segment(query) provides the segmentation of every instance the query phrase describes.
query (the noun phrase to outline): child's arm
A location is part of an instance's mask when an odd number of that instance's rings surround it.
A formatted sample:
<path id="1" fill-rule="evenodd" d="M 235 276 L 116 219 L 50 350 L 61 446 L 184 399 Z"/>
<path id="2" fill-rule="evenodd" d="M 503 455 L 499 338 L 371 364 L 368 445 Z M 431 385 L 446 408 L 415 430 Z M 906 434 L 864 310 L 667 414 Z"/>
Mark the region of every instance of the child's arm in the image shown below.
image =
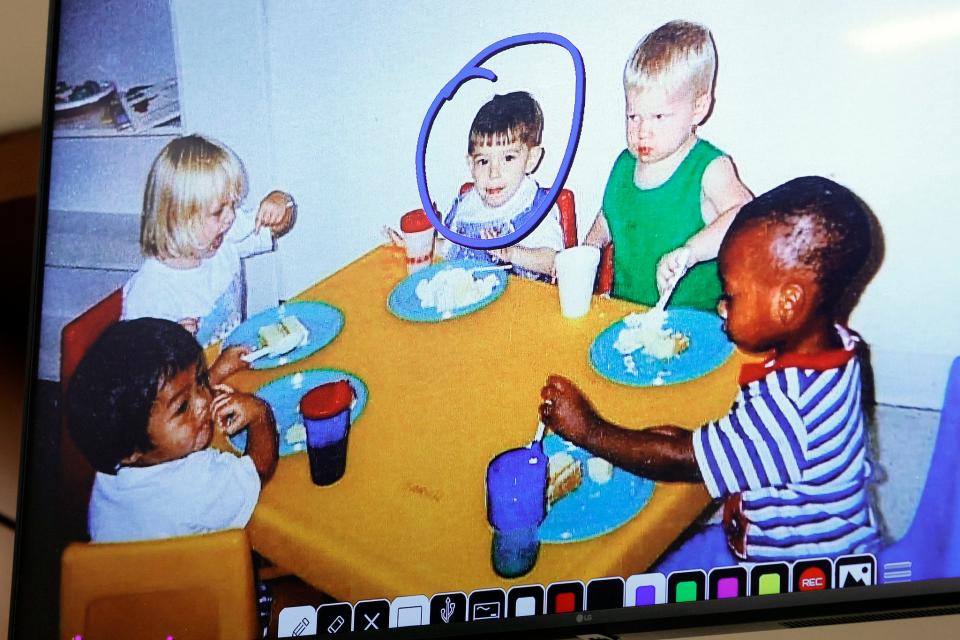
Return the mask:
<path id="1" fill-rule="evenodd" d="M 584 245 L 594 246 L 602 249 L 612 241 L 608 225 L 603 211 L 600 210 L 593 224 L 587 234 L 584 240 Z"/>
<path id="2" fill-rule="evenodd" d="M 545 425 L 567 440 L 612 463 L 633 473 L 655 480 L 697 482 L 704 481 L 695 457 L 691 432 L 677 427 L 664 426 L 642 430 L 629 430 L 615 425 L 600 417 L 575 385 L 563 377 L 550 376 L 541 392 L 540 416 Z"/>
<path id="3" fill-rule="evenodd" d="M 224 348 L 209 369 L 208 372 L 209 379 L 212 385 L 217 385 L 222 383 L 233 374 L 239 371 L 249 369 L 251 364 L 243 360 L 241 356 L 250 353 L 251 349 L 246 346 L 241 345 Z"/>
<path id="4" fill-rule="evenodd" d="M 704 173 L 701 186 L 703 203 L 702 214 L 706 226 L 688 239 L 684 246 L 665 254 L 658 263 L 657 276 L 658 287 L 663 291 L 666 284 L 681 276 L 690 268 L 699 263 L 715 259 L 728 229 L 742 206 L 753 199 L 753 195 L 741 181 L 732 160 L 726 156 L 720 156 L 710 163 Z M 678 262 L 684 254 L 688 256 L 685 265 Z"/>
<path id="5" fill-rule="evenodd" d="M 246 454 L 252 460 L 262 483 L 266 483 L 274 475 L 278 459 L 278 435 L 275 420 L 271 409 L 264 401 L 250 394 L 240 393 L 225 385 L 217 385 L 216 390 L 219 394 L 214 398 L 211 411 L 215 427 L 229 436 L 244 429 L 248 429 Z"/>
<path id="6" fill-rule="evenodd" d="M 519 266 L 528 270 L 552 276 L 555 276 L 555 259 L 557 251 L 549 247 L 538 247 L 534 248 L 517 245 L 512 245 L 502 249 L 492 250 L 488 252 L 504 262 Z"/>

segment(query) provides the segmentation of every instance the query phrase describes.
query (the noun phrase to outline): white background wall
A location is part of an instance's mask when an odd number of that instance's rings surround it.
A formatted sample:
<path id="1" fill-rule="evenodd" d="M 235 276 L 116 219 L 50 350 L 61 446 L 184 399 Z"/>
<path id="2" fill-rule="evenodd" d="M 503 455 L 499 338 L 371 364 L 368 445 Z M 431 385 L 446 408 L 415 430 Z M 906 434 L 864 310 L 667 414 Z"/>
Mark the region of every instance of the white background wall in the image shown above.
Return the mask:
<path id="1" fill-rule="evenodd" d="M 300 204 L 298 224 L 282 242 L 276 284 L 283 298 L 294 294 L 381 243 L 380 228 L 419 204 L 414 167 L 415 144 L 422 119 L 435 94 L 466 61 L 495 40 L 524 32 L 551 31 L 567 36 L 582 52 L 587 70 L 587 98 L 581 143 L 567 186 L 576 192 L 582 236 L 598 209 L 610 164 L 623 147 L 623 61 L 643 34 L 674 17 L 701 21 L 713 30 L 720 55 L 715 111 L 701 134 L 732 155 L 746 184 L 758 193 L 798 175 L 816 173 L 836 179 L 854 189 L 874 211 L 885 230 L 886 260 L 852 320 L 873 347 L 881 401 L 917 406 L 938 407 L 949 359 L 960 352 L 960 293 L 954 249 L 956 164 L 950 153 L 957 137 L 960 14 L 945 0 L 918 2 L 733 2 L 609 3 L 489 1 L 481 6 L 459 2 L 406 3 L 245 0 L 205 3 L 171 0 L 185 127 L 223 140 L 238 152 L 251 174 L 251 205 L 274 185 L 292 191 Z M 566 140 L 572 108 L 573 68 L 565 51 L 552 45 L 519 48 L 493 58 L 487 66 L 500 75 L 499 83 L 469 82 L 437 119 L 428 152 L 428 174 L 433 197 L 444 210 L 468 174 L 464 160 L 468 127 L 478 107 L 494 93 L 529 89 L 544 106 L 546 157 L 536 176 L 545 186 L 553 182 Z M 933 34 L 911 41 L 932 26 Z"/>

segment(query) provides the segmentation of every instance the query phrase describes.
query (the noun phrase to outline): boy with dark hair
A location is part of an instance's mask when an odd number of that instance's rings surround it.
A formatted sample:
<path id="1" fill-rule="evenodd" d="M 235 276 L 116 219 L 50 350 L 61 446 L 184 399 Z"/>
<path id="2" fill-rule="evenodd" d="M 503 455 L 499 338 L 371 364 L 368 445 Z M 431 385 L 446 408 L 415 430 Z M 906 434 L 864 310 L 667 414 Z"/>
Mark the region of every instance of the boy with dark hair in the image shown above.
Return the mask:
<path id="1" fill-rule="evenodd" d="M 118 542 L 171 537 L 245 526 L 254 510 L 262 483 L 271 478 L 277 462 L 277 432 L 271 409 L 255 396 L 236 392 L 222 384 L 211 390 L 200 346 L 187 330 L 173 321 L 144 318 L 119 322 L 108 328 L 84 356 L 71 382 L 67 400 L 68 424 L 72 437 L 97 472 L 89 507 L 89 532 L 93 542 Z M 240 457 L 209 448 L 215 429 L 230 435 L 248 428 L 247 453 Z"/>
<path id="2" fill-rule="evenodd" d="M 541 162 L 544 152 L 541 142 L 544 117 L 540 106 L 530 93 L 519 91 L 503 95 L 496 95 L 478 110 L 469 131 L 466 160 L 473 180 L 473 187 L 456 198 L 444 219 L 444 224 L 451 230 L 464 236 L 489 239 L 506 235 L 520 228 L 546 196 L 549 190 L 541 187 L 531 176 Z M 557 206 L 553 206 L 537 226 L 518 243 L 504 248 L 487 251 L 474 249 L 438 239 L 437 252 L 449 259 L 476 259 L 494 264 L 511 263 L 513 274 L 550 283 L 553 279 L 555 255 L 564 248 L 563 235 Z M 403 245 L 403 238 L 395 231 L 385 227 L 385 232 L 394 244 Z"/>
<path id="3" fill-rule="evenodd" d="M 713 499 L 726 499 L 723 526 L 729 549 L 711 554 L 721 533 L 710 529 L 688 541 L 668 559 L 673 568 L 719 566 L 738 560 L 767 561 L 874 551 L 879 541 L 869 500 L 868 481 L 871 473 L 861 401 L 860 365 L 855 349 L 858 338 L 842 326 L 841 302 L 867 261 L 871 248 L 871 227 L 865 210 L 851 191 L 825 178 L 809 177 L 789 181 L 745 205 L 726 236 L 718 256 L 724 295 L 718 309 L 730 339 L 745 351 L 769 353 L 765 362 L 743 366 L 740 376 L 741 389 L 728 416 L 691 431 L 670 425 L 642 430 L 623 429 L 603 419 L 569 380 L 552 375 L 542 390 L 541 416 L 546 425 L 568 440 L 632 472 L 660 481 L 703 482 Z"/>

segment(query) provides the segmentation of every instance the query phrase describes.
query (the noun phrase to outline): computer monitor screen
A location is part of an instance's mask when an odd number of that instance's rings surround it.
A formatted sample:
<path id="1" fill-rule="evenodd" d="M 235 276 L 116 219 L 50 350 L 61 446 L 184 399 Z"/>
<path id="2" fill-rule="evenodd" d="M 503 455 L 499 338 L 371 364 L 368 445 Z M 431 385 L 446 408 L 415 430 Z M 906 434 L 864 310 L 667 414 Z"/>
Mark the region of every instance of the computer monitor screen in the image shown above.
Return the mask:
<path id="1" fill-rule="evenodd" d="M 53 8 L 45 131 L 46 143 L 15 629 L 51 628 L 62 637 L 490 637 L 554 637 L 777 620 L 952 602 L 960 576 L 960 394 L 957 267 L 953 237 L 959 12 L 936 1 L 903 4 L 466 2 L 358 2 L 234 0 L 60 0 Z M 36 592 L 55 599 L 42 620 L 24 604 Z"/>

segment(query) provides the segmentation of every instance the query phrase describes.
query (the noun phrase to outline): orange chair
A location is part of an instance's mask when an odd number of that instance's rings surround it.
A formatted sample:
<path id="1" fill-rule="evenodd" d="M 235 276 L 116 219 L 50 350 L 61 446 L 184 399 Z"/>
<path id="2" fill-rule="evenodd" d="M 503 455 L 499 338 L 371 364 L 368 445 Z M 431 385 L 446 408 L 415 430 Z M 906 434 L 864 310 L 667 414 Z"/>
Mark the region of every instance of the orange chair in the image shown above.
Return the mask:
<path id="1" fill-rule="evenodd" d="M 564 246 L 566 248 L 570 248 L 577 245 L 578 241 L 577 232 L 577 225 L 575 207 L 575 200 L 573 192 L 567 189 L 562 189 L 557 197 L 556 204 L 558 208 Z M 461 196 L 474 187 L 474 183 L 468 182 L 462 185 L 460 189 Z"/>
<path id="2" fill-rule="evenodd" d="M 63 417 L 61 421 L 60 452 L 60 468 L 61 532 L 67 541 L 87 540 L 87 509 L 95 473 L 70 436 L 67 428 L 66 401 L 68 385 L 85 353 L 107 328 L 120 319 L 122 308 L 122 290 L 118 289 L 73 320 L 62 329 L 61 340 L 60 379 Z"/>
<path id="3" fill-rule="evenodd" d="M 179 640 L 202 639 L 253 639 L 259 635 L 252 561 L 245 530 L 230 530 L 216 533 L 156 541 L 94 544 L 74 543 L 68 546 L 62 558 L 60 637 L 65 640 L 80 636 L 87 640 L 123 638 L 129 640 L 166 638 L 171 636 Z"/>

